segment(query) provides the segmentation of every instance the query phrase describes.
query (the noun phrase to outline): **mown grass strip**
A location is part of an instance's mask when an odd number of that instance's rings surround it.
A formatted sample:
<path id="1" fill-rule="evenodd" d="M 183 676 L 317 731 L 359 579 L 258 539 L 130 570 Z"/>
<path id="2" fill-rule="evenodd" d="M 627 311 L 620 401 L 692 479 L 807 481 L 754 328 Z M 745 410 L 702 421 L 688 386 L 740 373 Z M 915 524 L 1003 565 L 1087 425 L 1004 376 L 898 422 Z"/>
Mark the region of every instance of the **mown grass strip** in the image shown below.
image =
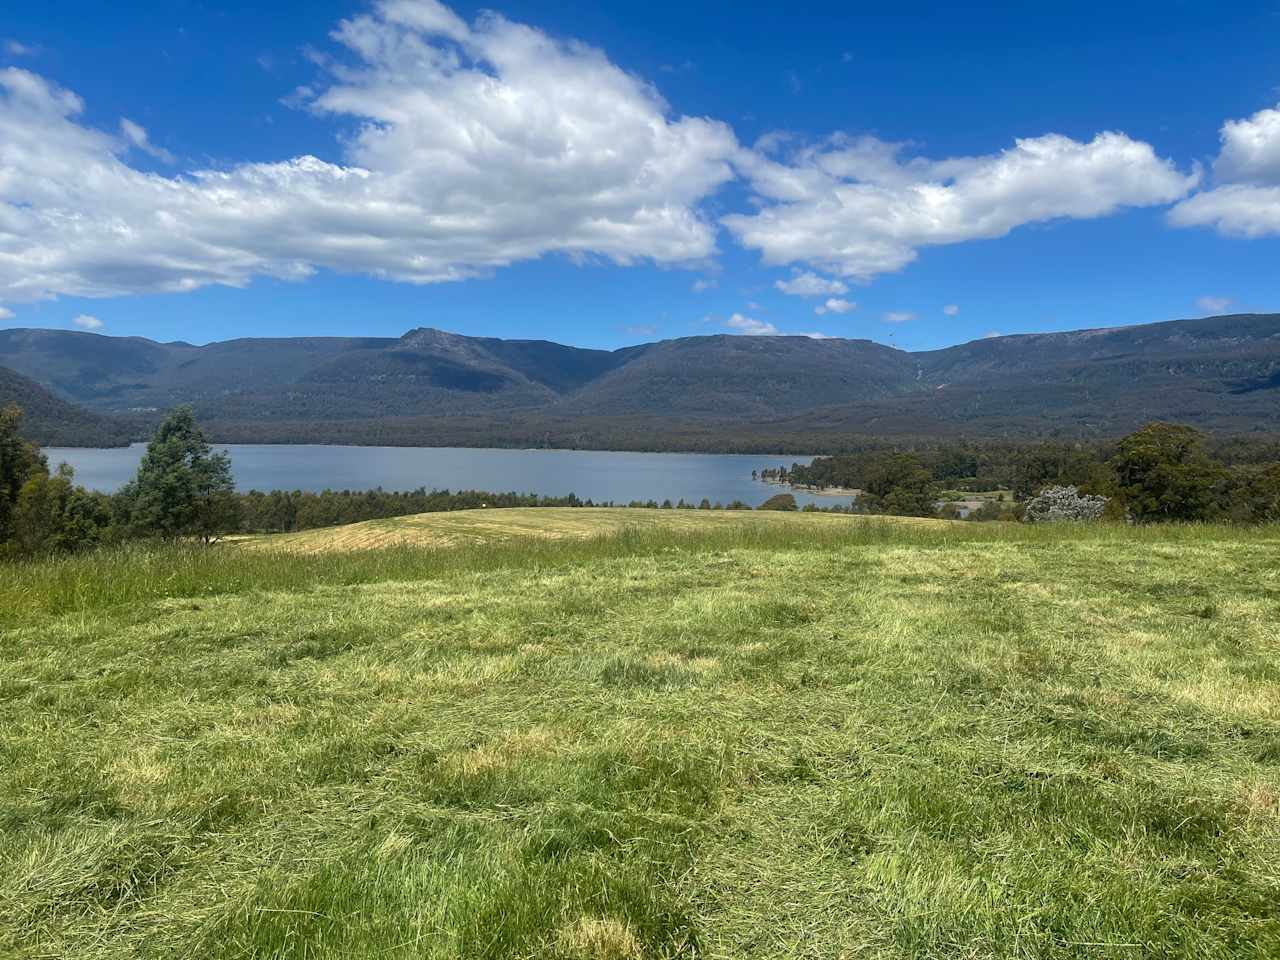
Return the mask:
<path id="1" fill-rule="evenodd" d="M 197 598 L 254 591 L 301 590 L 315 586 L 429 580 L 456 573 L 574 563 L 675 550 L 703 552 L 736 549 L 783 550 L 824 546 L 897 545 L 941 548 L 960 543 L 1016 543 L 1044 547 L 1064 542 L 1193 544 L 1221 541 L 1280 542 L 1280 526 L 1233 528 L 1204 525 L 1152 528 L 903 522 L 890 519 L 805 516 L 788 517 L 786 523 L 760 523 L 750 513 L 733 523 L 706 530 L 638 526 L 587 538 L 558 540 L 530 537 L 453 548 L 400 545 L 365 551 L 275 551 L 266 546 L 248 551 L 226 543 L 209 548 L 190 545 L 130 544 L 88 554 L 0 565 L 0 623 L 17 623 L 33 615 L 86 612 L 168 598 Z M 580 522 L 585 510 L 510 510 L 554 522 L 553 513 Z"/>

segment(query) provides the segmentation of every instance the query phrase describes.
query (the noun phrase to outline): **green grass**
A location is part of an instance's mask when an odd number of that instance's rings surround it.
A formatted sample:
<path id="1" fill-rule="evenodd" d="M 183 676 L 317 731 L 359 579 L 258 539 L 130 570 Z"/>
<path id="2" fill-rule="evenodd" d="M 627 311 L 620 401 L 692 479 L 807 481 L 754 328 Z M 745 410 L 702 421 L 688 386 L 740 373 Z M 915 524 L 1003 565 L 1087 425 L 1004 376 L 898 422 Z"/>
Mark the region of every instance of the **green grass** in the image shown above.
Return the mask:
<path id="1" fill-rule="evenodd" d="M 588 511 L 509 512 L 505 530 L 341 553 L 269 543 L 198 550 L 142 548 L 0 569 L 0 952 L 22 957 L 395 958 L 873 957 L 1276 957 L 1280 941 L 1280 530 L 1043 528 L 749 514 L 691 525 L 639 510 L 635 530 L 603 511 L 593 538 Z"/>

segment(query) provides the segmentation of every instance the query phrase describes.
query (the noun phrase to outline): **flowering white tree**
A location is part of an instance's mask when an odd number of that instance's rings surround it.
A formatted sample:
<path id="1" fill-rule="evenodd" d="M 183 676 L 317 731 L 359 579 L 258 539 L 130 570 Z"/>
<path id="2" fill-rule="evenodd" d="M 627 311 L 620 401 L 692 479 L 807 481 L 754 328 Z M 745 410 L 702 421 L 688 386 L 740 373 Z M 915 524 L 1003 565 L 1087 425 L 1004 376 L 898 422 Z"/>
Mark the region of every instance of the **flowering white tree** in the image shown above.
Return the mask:
<path id="1" fill-rule="evenodd" d="M 1053 486 L 1045 489 L 1027 503 L 1024 517 L 1027 522 L 1088 522 L 1100 520 L 1108 503 L 1107 497 L 1083 494 L 1074 486 Z"/>

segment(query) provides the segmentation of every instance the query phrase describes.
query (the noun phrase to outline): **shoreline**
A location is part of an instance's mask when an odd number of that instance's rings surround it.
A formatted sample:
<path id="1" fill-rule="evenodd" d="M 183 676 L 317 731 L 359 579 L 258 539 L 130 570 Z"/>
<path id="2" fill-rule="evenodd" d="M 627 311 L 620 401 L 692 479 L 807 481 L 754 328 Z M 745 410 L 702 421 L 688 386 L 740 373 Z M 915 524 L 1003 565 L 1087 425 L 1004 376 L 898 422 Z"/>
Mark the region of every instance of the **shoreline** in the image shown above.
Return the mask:
<path id="1" fill-rule="evenodd" d="M 789 490 L 815 496 L 846 497 L 858 498 L 864 493 L 861 489 L 854 488 L 832 487 L 817 488 L 805 485 L 794 484 L 779 480 L 764 478 L 760 478 L 758 482 L 769 485 L 783 487 Z"/>

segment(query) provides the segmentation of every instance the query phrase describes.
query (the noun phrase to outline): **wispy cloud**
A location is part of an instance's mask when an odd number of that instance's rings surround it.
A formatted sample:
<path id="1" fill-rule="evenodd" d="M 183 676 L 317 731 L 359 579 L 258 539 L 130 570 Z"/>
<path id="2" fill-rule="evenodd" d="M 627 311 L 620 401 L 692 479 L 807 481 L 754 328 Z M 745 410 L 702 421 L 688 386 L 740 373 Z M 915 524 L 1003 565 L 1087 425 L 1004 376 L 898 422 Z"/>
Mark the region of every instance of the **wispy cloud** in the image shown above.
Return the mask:
<path id="1" fill-rule="evenodd" d="M 13 312 L 13 311 L 2 306 L 0 306 L 0 321 L 6 321 L 14 319 L 16 315 Z"/>
<path id="2" fill-rule="evenodd" d="M 1196 302 L 1197 307 L 1203 311 L 1210 314 L 1218 314 L 1223 312 L 1234 302 L 1231 298 L 1212 296 L 1204 296 L 1199 298 Z"/>
<path id="3" fill-rule="evenodd" d="M 956 317 L 960 312 L 960 306 L 953 304 L 948 304 L 942 308 L 943 314 L 949 317 Z"/>
<path id="4" fill-rule="evenodd" d="M 101 320 L 91 315 L 86 314 L 82 314 L 73 318 L 72 323 L 77 327 L 83 330 L 90 331 L 96 331 L 102 329 L 104 325 Z"/>
<path id="5" fill-rule="evenodd" d="M 901 324 L 915 320 L 917 315 L 913 312 L 905 311 L 888 311 L 883 316 L 884 322 L 894 324 Z"/>
<path id="6" fill-rule="evenodd" d="M 165 163 L 172 163 L 176 160 L 171 152 L 150 142 L 148 131 L 140 125 L 126 118 L 122 118 L 120 122 L 121 133 L 130 143 L 135 148 Z"/>
<path id="7" fill-rule="evenodd" d="M 791 279 L 776 281 L 775 287 L 785 294 L 805 297 L 828 296 L 838 296 L 849 292 L 846 284 L 838 280 L 828 279 L 811 272 L 797 272 Z"/>

